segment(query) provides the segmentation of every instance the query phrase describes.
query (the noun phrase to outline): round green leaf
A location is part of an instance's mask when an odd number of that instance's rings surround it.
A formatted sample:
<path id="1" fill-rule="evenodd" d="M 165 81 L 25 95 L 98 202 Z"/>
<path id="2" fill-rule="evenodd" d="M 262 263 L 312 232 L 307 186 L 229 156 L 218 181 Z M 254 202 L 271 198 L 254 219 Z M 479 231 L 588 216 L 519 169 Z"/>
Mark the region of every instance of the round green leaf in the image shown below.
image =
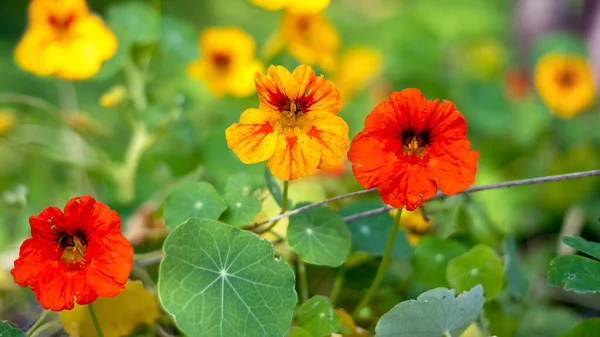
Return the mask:
<path id="1" fill-rule="evenodd" d="M 443 240 L 435 236 L 427 235 L 422 238 L 414 249 L 414 255 L 412 259 L 412 263 L 416 279 L 421 283 L 433 287 L 447 286 L 446 275 L 446 268 L 449 261 L 467 251 L 466 247 L 460 243 L 452 240 Z"/>
<path id="2" fill-rule="evenodd" d="M 583 321 L 576 326 L 572 329 L 556 337 L 595 337 L 600 336 L 600 318 L 592 318 Z"/>
<path id="3" fill-rule="evenodd" d="M 193 218 L 203 218 L 216 220 L 227 208 L 227 203 L 217 192 L 211 184 L 204 182 L 193 182 L 175 187 L 167 199 L 165 207 L 165 219 L 166 223 L 170 228 L 174 228 L 188 219 Z"/>
<path id="4" fill-rule="evenodd" d="M 198 57 L 198 47 L 196 44 L 197 38 L 197 34 L 193 28 L 180 19 L 174 16 L 165 15 L 161 19 L 161 31 L 162 35 L 160 41 L 159 41 L 164 50 L 179 59 L 186 62 L 192 61 Z"/>
<path id="5" fill-rule="evenodd" d="M 567 245 L 589 255 L 595 258 L 600 260 L 600 243 L 585 240 L 581 237 L 577 236 L 570 237 L 564 236 L 561 240 Z"/>
<path id="6" fill-rule="evenodd" d="M 381 317 L 375 328 L 377 337 L 425 337 L 460 336 L 479 315 L 483 307 L 484 299 L 482 286 L 478 285 L 469 291 L 461 294 L 455 298 L 455 291 L 444 288 L 438 288 L 430 290 L 422 294 L 415 300 L 403 301 Z"/>
<path id="7" fill-rule="evenodd" d="M 333 333 L 338 331 L 340 327 L 341 321 L 339 317 L 335 311 L 329 298 L 322 296 L 314 296 L 306 302 L 300 307 L 297 320 L 298 320 L 298 325 L 315 337 L 329 336 Z"/>
<path id="8" fill-rule="evenodd" d="M 383 213 L 372 216 L 360 218 L 346 223 L 351 233 L 352 243 L 352 252 L 366 252 L 375 256 L 383 256 L 386 245 L 394 223 L 393 218 L 387 213 Z M 406 238 L 406 233 L 401 227 L 397 234 L 392 251 L 392 255 L 401 258 L 406 258 L 410 257 L 412 250 L 410 244 Z M 367 202 L 358 202 L 347 205 L 339 211 L 343 217 L 374 209 L 384 206 L 383 202 L 369 201 Z"/>
<path id="9" fill-rule="evenodd" d="M 332 266 L 336 267 L 342 264 L 347 258 L 350 251 L 351 243 L 351 235 L 349 230 L 341 215 L 326 207 L 320 206 L 308 210 L 290 217 L 287 232 L 288 241 L 290 245 L 301 257 L 305 261 L 312 264 Z"/>
<path id="10" fill-rule="evenodd" d="M 571 255 L 567 255 L 556 258 L 551 261 L 549 269 L 547 273 L 547 284 L 554 287 L 564 285 L 564 289 L 581 293 L 600 292 L 600 262 L 583 256 Z"/>
<path id="11" fill-rule="evenodd" d="M 15 326 L 10 322 L 6 321 L 0 321 L 0 336 L 5 337 L 25 337 L 26 335 L 24 332 Z"/>
<path id="12" fill-rule="evenodd" d="M 108 24 L 113 30 L 117 36 L 120 42 L 124 42 L 125 45 L 133 43 L 151 44 L 159 40 L 161 31 L 160 20 L 160 14 L 146 3 L 138 1 L 128 1 L 130 2 L 119 3 L 112 6 L 108 9 L 107 20 Z"/>
<path id="13" fill-rule="evenodd" d="M 261 210 L 262 206 L 257 197 L 253 196 L 235 196 L 225 195 L 225 199 L 227 203 L 228 207 L 222 217 L 222 221 L 233 226 L 240 227 L 251 223 L 252 221 Z"/>
<path id="14" fill-rule="evenodd" d="M 245 173 L 240 173 L 229 177 L 225 186 L 224 193 L 225 196 L 249 196 L 252 191 L 254 183 L 252 177 Z"/>
<path id="15" fill-rule="evenodd" d="M 283 336 L 289 328 L 297 298 L 295 290 L 295 278 L 291 269 L 283 259 L 275 258 L 271 244 L 252 233 L 207 219 L 191 219 L 176 228 L 167 238 L 164 245 L 165 257 L 161 264 L 158 289 L 160 301 L 165 309 L 171 314 L 182 331 L 189 336 L 217 336 L 224 337 L 247 336 Z"/>
<path id="16" fill-rule="evenodd" d="M 305 330 L 299 327 L 291 327 L 291 328 L 287 334 L 286 337 L 315 337 Z"/>
<path id="17" fill-rule="evenodd" d="M 476 285 L 481 284 L 485 292 L 486 299 L 490 299 L 496 296 L 500 291 L 503 284 L 504 276 L 504 271 L 501 259 L 491 247 L 484 245 L 477 245 L 467 252 L 451 260 L 448 264 L 446 274 L 449 285 L 459 291 L 470 289 Z"/>

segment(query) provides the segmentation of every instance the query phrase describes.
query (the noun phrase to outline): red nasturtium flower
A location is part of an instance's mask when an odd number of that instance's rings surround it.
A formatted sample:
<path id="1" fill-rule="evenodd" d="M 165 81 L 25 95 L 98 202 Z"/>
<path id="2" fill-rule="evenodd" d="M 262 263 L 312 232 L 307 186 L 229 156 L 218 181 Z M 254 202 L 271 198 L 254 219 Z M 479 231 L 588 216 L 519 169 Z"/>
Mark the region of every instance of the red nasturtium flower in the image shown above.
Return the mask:
<path id="1" fill-rule="evenodd" d="M 384 202 L 394 207 L 414 210 L 436 194 L 438 186 L 442 192 L 448 195 L 456 194 L 470 186 L 474 181 L 479 153 L 470 149 L 470 143 L 466 136 L 467 128 L 465 119 L 450 101 L 439 103 L 437 99 L 427 101 L 418 89 L 407 89 L 392 93 L 388 100 L 381 103 L 367 116 L 364 129 L 353 139 L 348 156 L 353 165 L 353 171 L 358 182 L 366 188 L 377 187 Z"/>
<path id="2" fill-rule="evenodd" d="M 268 160 L 268 165 L 273 175 L 283 180 L 290 180 L 311 175 L 318 169 L 333 170 L 338 169 L 348 145 L 348 127 L 345 121 L 336 115 L 341 109 L 342 102 L 338 91 L 332 82 L 321 76 L 317 77 L 311 67 L 301 64 L 291 73 L 282 66 L 270 66 L 266 75 L 256 74 L 255 81 L 260 100 L 259 109 L 246 109 L 240 117 L 240 123 L 235 123 L 226 130 L 226 137 L 228 145 L 243 163 L 250 164 Z"/>
<path id="3" fill-rule="evenodd" d="M 73 309 L 75 301 L 80 305 L 91 303 L 99 297 L 112 297 L 123 291 L 132 267 L 133 247 L 121 233 L 121 221 L 117 213 L 88 195 L 71 199 L 65 207 L 64 212 L 53 206 L 46 208 L 38 215 L 34 215 L 29 218 L 32 237 L 24 241 L 20 249 L 20 256 L 15 262 L 11 272 L 16 283 L 24 287 L 29 285 L 43 308 L 56 311 Z"/>

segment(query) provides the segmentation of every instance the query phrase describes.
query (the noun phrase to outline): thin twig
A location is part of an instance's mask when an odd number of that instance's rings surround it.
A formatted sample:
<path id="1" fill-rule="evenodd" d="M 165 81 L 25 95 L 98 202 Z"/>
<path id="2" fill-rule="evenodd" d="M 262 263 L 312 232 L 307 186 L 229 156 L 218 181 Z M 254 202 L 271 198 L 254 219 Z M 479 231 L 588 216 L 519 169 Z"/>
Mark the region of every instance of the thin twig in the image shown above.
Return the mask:
<path id="1" fill-rule="evenodd" d="M 164 254 L 160 253 L 162 254 L 157 254 L 147 258 L 143 258 L 138 260 L 134 262 L 137 266 L 141 267 L 145 267 L 161 262 L 164 257 Z"/>

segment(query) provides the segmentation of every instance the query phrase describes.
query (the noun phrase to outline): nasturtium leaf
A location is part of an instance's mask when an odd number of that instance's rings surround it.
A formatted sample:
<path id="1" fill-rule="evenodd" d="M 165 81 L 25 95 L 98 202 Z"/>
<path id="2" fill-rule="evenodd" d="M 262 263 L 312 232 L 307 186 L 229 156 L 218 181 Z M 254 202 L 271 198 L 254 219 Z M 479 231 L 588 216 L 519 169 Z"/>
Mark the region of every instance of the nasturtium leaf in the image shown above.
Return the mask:
<path id="1" fill-rule="evenodd" d="M 289 244 L 293 250 L 297 252 L 303 260 L 311 264 L 324 265 L 336 267 L 342 264 L 347 258 L 350 251 L 351 243 L 351 234 L 342 216 L 329 208 L 321 205 L 290 217 L 287 232 L 287 236 Z"/>
<path id="2" fill-rule="evenodd" d="M 600 336 L 600 318 L 592 318 L 583 321 L 576 326 L 572 329 L 564 333 L 557 336 L 558 337 L 596 337 Z"/>
<path id="3" fill-rule="evenodd" d="M 225 186 L 224 192 L 224 196 L 228 196 L 232 197 L 237 196 L 247 196 L 251 195 L 253 185 L 253 181 L 250 175 L 244 173 L 240 173 L 229 177 Z"/>
<path id="4" fill-rule="evenodd" d="M 165 207 L 165 222 L 170 228 L 174 228 L 188 219 L 193 218 L 203 218 L 216 220 L 227 208 L 227 203 L 217 192 L 211 184 L 204 182 L 193 182 L 175 187 L 167 199 Z"/>
<path id="5" fill-rule="evenodd" d="M 519 298 L 524 296 L 527 292 L 529 286 L 529 282 L 521 264 L 519 258 L 517 251 L 515 238 L 514 235 L 508 235 L 504 240 L 504 271 L 507 282 L 508 289 L 512 295 Z"/>
<path id="6" fill-rule="evenodd" d="M 159 13 L 153 8 L 144 2 L 138 1 L 129 1 L 113 5 L 108 9 L 107 20 L 109 26 L 114 31 L 122 45 L 128 45 L 134 43 L 150 44 L 159 40 L 161 32 L 160 19 Z"/>
<path id="7" fill-rule="evenodd" d="M 261 210 L 261 201 L 255 196 L 246 196 L 230 195 L 226 194 L 224 197 L 228 206 L 227 210 L 223 213 L 222 220 L 226 223 L 233 226 L 243 226 L 251 223 L 253 220 Z"/>
<path id="8" fill-rule="evenodd" d="M 314 337 L 314 336 L 304 329 L 300 327 L 298 327 L 294 326 L 296 327 L 291 327 L 286 336 L 287 337 Z"/>
<path id="9" fill-rule="evenodd" d="M 352 252 L 366 252 L 374 256 L 382 256 L 385 250 L 386 245 L 394 223 L 393 218 L 387 213 L 382 213 L 373 216 L 360 218 L 355 220 L 349 221 L 347 225 L 351 233 L 352 243 Z M 406 258 L 410 257 L 412 250 L 405 233 L 404 229 L 399 228 L 392 250 L 392 255 L 401 258 Z M 344 217 L 385 206 L 383 203 L 375 201 L 369 201 L 365 202 L 355 202 L 344 207 L 338 212 Z"/>
<path id="10" fill-rule="evenodd" d="M 517 319 L 506 312 L 507 311 L 499 301 L 487 301 L 484 307 L 484 311 L 485 319 L 488 324 L 488 331 L 490 335 L 495 336 L 514 336 L 517 329 Z"/>
<path id="11" fill-rule="evenodd" d="M 383 315 L 376 326 L 376 337 L 427 337 L 460 336 L 478 316 L 483 308 L 484 300 L 483 288 L 479 285 L 455 298 L 455 291 L 447 288 L 438 288 L 430 290 L 422 294 L 417 299 L 402 302 Z"/>
<path id="12" fill-rule="evenodd" d="M 187 24 L 182 20 L 174 16 L 166 15 L 161 16 L 161 38 L 159 41 L 165 52 L 167 52 L 182 61 L 187 62 L 191 61 L 198 57 L 197 34 L 193 27 Z"/>
<path id="13" fill-rule="evenodd" d="M 547 284 L 554 287 L 564 285 L 564 290 L 572 290 L 579 293 L 600 292 L 600 262 L 583 256 L 571 255 L 567 255 L 558 257 L 551 261 L 549 269 L 547 273 Z"/>
<path id="14" fill-rule="evenodd" d="M 433 287 L 447 286 L 446 275 L 446 268 L 449 261 L 458 256 L 466 252 L 467 248 L 461 243 L 449 239 L 444 240 L 432 235 L 427 235 L 422 238 L 414 249 L 414 254 L 412 259 L 412 263 L 416 279 L 421 283 Z"/>
<path id="15" fill-rule="evenodd" d="M 11 323 L 7 321 L 0 321 L 0 336 L 5 337 L 24 337 L 26 336 L 25 332 L 24 332 L 17 327 L 15 326 Z"/>
<path id="16" fill-rule="evenodd" d="M 271 173 L 268 167 L 266 167 L 264 173 L 267 187 L 273 197 L 279 206 L 281 207 L 283 203 L 283 194 L 281 189 L 279 185 L 278 184 L 277 180 Z"/>
<path id="17" fill-rule="evenodd" d="M 485 292 L 485 298 L 490 299 L 496 296 L 500 291 L 502 287 L 504 278 L 504 271 L 501 259 L 491 247 L 479 244 L 467 252 L 449 261 L 446 272 L 446 276 L 450 286 L 458 291 L 463 291 L 471 288 L 476 285 L 481 284 Z"/>
<path id="18" fill-rule="evenodd" d="M 297 318 L 299 326 L 315 337 L 329 336 L 340 329 L 341 322 L 340 318 L 333 308 L 332 304 L 329 298 L 322 296 L 314 296 L 302 305 L 299 310 Z"/>
<path id="19" fill-rule="evenodd" d="M 566 237 L 562 237 L 562 241 L 567 245 L 574 248 L 599 260 L 600 260 L 600 243 L 588 241 L 578 236 L 568 237 L 564 236 Z"/>
<path id="20" fill-rule="evenodd" d="M 158 289 L 160 301 L 165 309 L 171 314 L 182 331 L 189 336 L 216 336 L 225 337 L 248 336 L 283 336 L 289 328 L 297 298 L 295 290 L 295 278 L 293 272 L 284 259 L 276 258 L 270 243 L 249 232 L 206 219 L 191 219 L 176 228 L 167 238 L 164 244 L 165 258 L 161 263 Z"/>
<path id="21" fill-rule="evenodd" d="M 159 304 L 155 296 L 146 289 L 140 281 L 128 281 L 124 291 L 113 297 L 103 297 L 99 298 L 92 304 L 99 321 L 105 337 L 113 337 L 126 336 L 132 333 L 137 325 L 149 325 L 155 322 L 160 316 L 160 309 Z M 76 304 L 72 310 L 65 310 L 60 313 L 60 320 L 63 325 L 66 332 L 71 336 L 96 336 L 96 330 L 89 312 L 87 305 L 80 305 Z"/>

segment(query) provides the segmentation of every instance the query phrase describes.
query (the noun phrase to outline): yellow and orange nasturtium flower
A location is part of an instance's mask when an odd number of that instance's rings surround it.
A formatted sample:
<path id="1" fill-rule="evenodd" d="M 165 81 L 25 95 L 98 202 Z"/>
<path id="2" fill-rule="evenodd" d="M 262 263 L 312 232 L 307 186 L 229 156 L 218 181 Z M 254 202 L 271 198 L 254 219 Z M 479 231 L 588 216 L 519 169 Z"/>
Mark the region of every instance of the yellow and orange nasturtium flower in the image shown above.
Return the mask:
<path id="1" fill-rule="evenodd" d="M 256 74 L 255 80 L 260 102 L 259 109 L 248 109 L 243 112 L 238 123 L 231 125 L 226 131 L 226 137 L 229 148 L 246 164 L 256 163 L 268 160 L 268 165 L 273 175 L 283 180 L 290 180 L 311 175 L 318 169 L 329 170 L 338 168 L 348 146 L 348 126 L 344 120 L 336 115 L 342 109 L 342 101 L 338 91 L 332 82 L 321 76 L 317 77 L 311 67 L 302 64 L 291 73 L 283 66 L 270 66 L 266 75 Z"/>
<path id="2" fill-rule="evenodd" d="M 297 13 L 316 13 L 328 7 L 331 1 L 332 0 L 249 0 L 254 4 L 265 9 L 274 11 L 275 10 L 287 9 L 288 10 Z"/>
<path id="3" fill-rule="evenodd" d="M 322 13 L 310 14 L 299 14 L 287 11 L 281 17 L 279 30 L 270 40 L 266 45 L 264 53 L 267 58 L 271 57 L 282 50 L 283 48 L 287 48 L 288 53 L 299 61 L 300 63 L 310 65 L 316 65 L 326 71 L 331 71 L 335 68 L 336 62 L 336 55 L 340 45 L 340 38 L 338 33 L 335 28 Z"/>
<path id="4" fill-rule="evenodd" d="M 596 90 L 593 79 L 591 67 L 584 56 L 573 54 L 569 54 L 552 53 L 544 56 L 537 62 L 534 72 L 534 84 L 540 96 L 550 111 L 557 115 L 558 117 L 566 119 L 571 118 L 592 106 L 595 100 Z"/>
<path id="5" fill-rule="evenodd" d="M 255 72 L 262 72 L 264 68 L 263 64 L 255 58 L 256 45 L 251 36 L 241 29 L 233 27 L 212 27 L 204 30 L 199 36 L 199 46 L 202 53 L 202 57 L 188 65 L 188 73 L 191 77 L 203 80 L 212 94 L 216 96 L 222 96 L 226 94 L 230 94 L 235 97 L 244 97 L 254 93 L 255 89 L 253 80 Z"/>
<path id="6" fill-rule="evenodd" d="M 29 9 L 29 25 L 15 51 L 15 58 L 18 65 L 23 69 L 40 76 L 54 75 L 66 79 L 86 79 L 92 76 L 100 70 L 102 63 L 112 57 L 117 50 L 118 44 L 116 37 L 106 26 L 100 17 L 90 13 L 85 0 L 32 0 Z"/>

